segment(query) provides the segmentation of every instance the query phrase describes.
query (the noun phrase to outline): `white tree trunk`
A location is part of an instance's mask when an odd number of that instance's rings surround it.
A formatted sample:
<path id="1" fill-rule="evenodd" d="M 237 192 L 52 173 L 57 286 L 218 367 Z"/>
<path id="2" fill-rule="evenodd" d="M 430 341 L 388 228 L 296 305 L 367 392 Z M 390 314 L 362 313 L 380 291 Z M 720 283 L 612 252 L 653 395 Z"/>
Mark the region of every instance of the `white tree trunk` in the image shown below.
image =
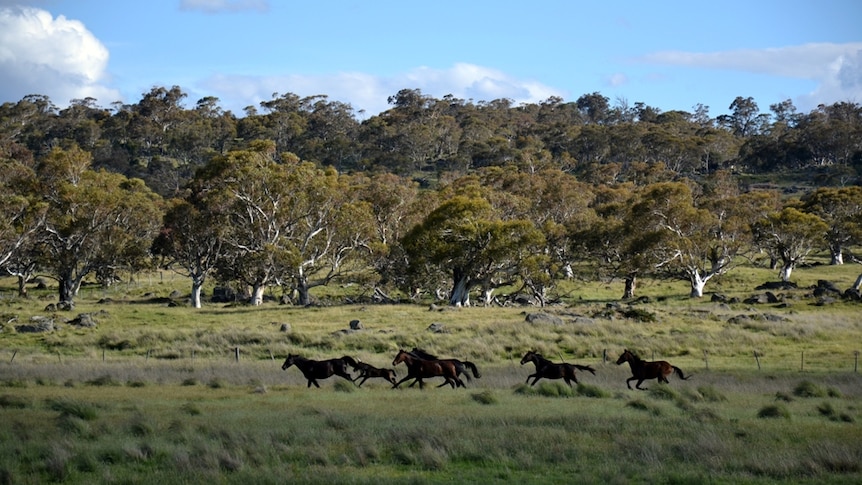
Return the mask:
<path id="1" fill-rule="evenodd" d="M 193 308 L 198 309 L 202 307 L 201 300 L 201 294 L 202 290 L 203 282 L 196 279 L 193 279 L 192 289 L 191 294 L 191 301 Z"/>
<path id="2" fill-rule="evenodd" d="M 782 282 L 789 282 L 791 274 L 794 268 L 794 266 L 788 263 L 783 265 L 779 274 L 780 278 Z"/>
<path id="3" fill-rule="evenodd" d="M 690 280 L 691 285 L 690 298 L 700 298 L 703 296 L 703 292 L 707 279 L 701 278 L 699 274 L 693 274 Z"/>
<path id="4" fill-rule="evenodd" d="M 450 299 L 450 305 L 458 307 L 466 306 L 470 306 L 469 293 L 467 286 L 467 278 L 462 278 L 455 282 Z"/>
<path id="5" fill-rule="evenodd" d="M 258 306 L 262 305 L 263 301 L 264 293 L 265 289 L 265 285 L 255 285 L 252 290 L 251 305 Z"/>

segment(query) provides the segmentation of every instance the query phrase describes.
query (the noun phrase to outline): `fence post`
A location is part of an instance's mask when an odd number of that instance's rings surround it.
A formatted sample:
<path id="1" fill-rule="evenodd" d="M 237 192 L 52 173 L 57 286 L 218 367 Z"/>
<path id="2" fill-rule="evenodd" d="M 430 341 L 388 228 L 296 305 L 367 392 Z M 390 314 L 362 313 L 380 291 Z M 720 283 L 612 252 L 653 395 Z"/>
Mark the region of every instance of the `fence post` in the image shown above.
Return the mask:
<path id="1" fill-rule="evenodd" d="M 15 357 L 16 357 L 18 350 L 17 352 L 17 348 L 13 353 L 12 358 L 11 356 L 10 363 L 12 363 L 13 362 Z M 858 351 L 857 354 L 858 356 Z"/>
<path id="2" fill-rule="evenodd" d="M 801 354 L 800 368 L 800 372 L 803 372 L 804 370 L 804 351 L 802 351 Z"/>
<path id="3" fill-rule="evenodd" d="M 235 358 L 236 362 L 239 362 L 239 358 L 240 352 L 238 345 L 236 348 L 235 346 Z"/>
<path id="4" fill-rule="evenodd" d="M 758 354 L 756 350 L 754 352 L 754 356 L 757 364 L 758 370 L 761 370 L 761 365 L 760 363 Z"/>
<path id="5" fill-rule="evenodd" d="M 708 352 L 707 350 L 703 350 L 703 351 L 705 362 L 707 372 L 709 369 L 709 365 Z"/>
<path id="6" fill-rule="evenodd" d="M 858 371 L 858 360 L 860 352 L 857 350 L 858 351 L 854 351 L 854 373 L 857 373 Z"/>
<path id="7" fill-rule="evenodd" d="M 603 349 L 602 359 L 603 364 L 606 364 L 607 362 L 607 349 Z M 857 353 L 858 355 L 858 352 Z"/>

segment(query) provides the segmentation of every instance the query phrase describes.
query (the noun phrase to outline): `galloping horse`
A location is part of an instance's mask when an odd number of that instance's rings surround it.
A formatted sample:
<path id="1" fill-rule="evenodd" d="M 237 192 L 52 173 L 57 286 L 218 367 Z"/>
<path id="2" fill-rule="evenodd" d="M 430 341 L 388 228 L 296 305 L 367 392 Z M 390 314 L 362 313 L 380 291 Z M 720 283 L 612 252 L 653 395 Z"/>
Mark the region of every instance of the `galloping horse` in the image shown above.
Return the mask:
<path id="1" fill-rule="evenodd" d="M 658 382 L 669 383 L 667 377 L 674 372 L 683 380 L 688 380 L 691 376 L 686 377 L 681 369 L 665 361 L 644 361 L 626 348 L 615 364 L 620 365 L 624 362 L 628 362 L 630 366 L 633 377 L 626 380 L 627 388 L 631 389 L 630 381 L 637 380 L 636 388 L 642 390 L 647 390 L 640 387 L 643 381 L 649 379 L 658 379 Z"/>
<path id="2" fill-rule="evenodd" d="M 445 382 L 436 387 L 441 387 L 448 383 L 453 389 L 457 387 L 465 387 L 463 382 L 458 378 L 456 365 L 450 361 L 440 360 L 427 360 L 419 358 L 407 351 L 400 349 L 393 361 L 392 365 L 396 365 L 402 362 L 404 362 L 408 369 L 408 375 L 393 385 L 395 389 L 402 383 L 414 377 L 419 383 L 420 389 L 424 388 L 423 378 L 440 376 L 444 377 Z"/>
<path id="3" fill-rule="evenodd" d="M 571 388 L 573 380 L 577 385 L 576 370 L 587 371 L 595 375 L 595 371 L 592 367 L 575 364 L 561 363 L 554 363 L 534 351 L 527 351 L 521 360 L 521 366 L 528 362 L 533 362 L 535 366 L 536 372 L 528 376 L 525 383 L 528 383 L 531 378 L 535 378 L 530 385 L 533 386 L 540 378 L 553 379 L 563 379 Z"/>
<path id="4" fill-rule="evenodd" d="M 353 382 L 352 376 L 348 373 L 347 368 L 348 364 L 355 367 L 356 361 L 347 355 L 340 358 L 319 361 L 309 359 L 296 355 L 289 354 L 283 364 L 281 369 L 286 370 L 292 365 L 296 365 L 300 370 L 308 381 L 307 387 L 311 387 L 312 384 L 319 388 L 318 379 L 325 379 L 333 375 L 337 375 Z"/>
<path id="5" fill-rule="evenodd" d="M 451 358 L 447 359 L 440 359 L 435 355 L 431 354 L 420 348 L 414 347 L 409 353 L 421 359 L 428 360 L 438 360 L 452 362 L 456 367 L 456 374 L 460 379 L 461 373 L 466 376 L 468 381 L 472 380 L 472 378 L 465 368 L 469 368 L 472 372 L 474 378 L 480 378 L 481 375 L 476 365 L 469 361 L 462 361 L 458 359 Z M 415 381 L 409 385 L 411 387 L 418 381 Z"/>
<path id="6" fill-rule="evenodd" d="M 352 367 L 361 373 L 354 379 L 354 383 L 361 378 L 362 379 L 358 386 L 359 388 L 368 378 L 383 378 L 393 384 L 396 384 L 396 374 L 393 369 L 378 368 L 363 362 L 357 361 Z"/>

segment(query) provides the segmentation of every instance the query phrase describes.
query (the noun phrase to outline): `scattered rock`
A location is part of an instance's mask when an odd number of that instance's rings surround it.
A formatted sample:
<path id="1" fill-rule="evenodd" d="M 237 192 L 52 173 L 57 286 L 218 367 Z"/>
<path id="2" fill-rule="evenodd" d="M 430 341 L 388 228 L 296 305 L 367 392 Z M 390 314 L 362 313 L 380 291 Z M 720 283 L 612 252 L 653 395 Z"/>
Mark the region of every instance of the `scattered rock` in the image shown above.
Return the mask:
<path id="1" fill-rule="evenodd" d="M 349 324 L 351 330 L 361 330 L 364 328 L 363 325 L 360 320 L 356 319 L 355 320 L 351 320 Z"/>
<path id="2" fill-rule="evenodd" d="M 445 329 L 443 324 L 438 322 L 436 322 L 429 325 L 428 330 L 434 333 L 445 333 Z"/>
<path id="3" fill-rule="evenodd" d="M 54 322 L 53 318 L 42 316 L 32 316 L 29 324 L 19 325 L 15 327 L 16 331 L 20 333 L 36 333 L 49 332 L 55 330 Z"/>
<path id="4" fill-rule="evenodd" d="M 539 324 L 564 325 L 563 319 L 559 316 L 553 315 L 546 313 L 527 313 L 525 319 L 528 323 Z"/>

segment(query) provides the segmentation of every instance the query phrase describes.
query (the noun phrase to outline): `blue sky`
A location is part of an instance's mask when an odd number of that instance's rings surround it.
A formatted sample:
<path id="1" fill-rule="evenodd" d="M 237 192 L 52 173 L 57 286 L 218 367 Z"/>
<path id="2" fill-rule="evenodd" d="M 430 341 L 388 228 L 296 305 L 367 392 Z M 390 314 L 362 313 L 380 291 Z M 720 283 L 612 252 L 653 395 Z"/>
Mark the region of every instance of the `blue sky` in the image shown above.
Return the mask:
<path id="1" fill-rule="evenodd" d="M 221 106 L 241 116 L 244 108 L 272 98 L 273 94 L 321 95 L 351 104 L 361 118 L 388 109 L 386 98 L 406 87 L 440 99 L 447 94 L 475 102 L 506 98 L 518 103 L 538 103 L 554 95 L 573 102 L 582 95 L 599 91 L 614 104 L 642 102 L 662 110 L 691 110 L 699 103 L 710 107 L 710 116 L 722 115 L 737 96 L 752 97 L 764 113 L 770 105 L 790 98 L 802 113 L 838 101 L 862 103 L 862 0 L 760 0 L 708 2 L 677 1 L 469 0 L 423 2 L 407 0 L 145 0 L 0 0 L 0 102 L 16 102 L 29 94 L 44 94 L 62 108 L 72 99 L 92 97 L 104 108 L 116 101 L 135 103 L 154 86 L 180 86 L 188 95 L 187 108 L 204 96 L 218 96 Z"/>

